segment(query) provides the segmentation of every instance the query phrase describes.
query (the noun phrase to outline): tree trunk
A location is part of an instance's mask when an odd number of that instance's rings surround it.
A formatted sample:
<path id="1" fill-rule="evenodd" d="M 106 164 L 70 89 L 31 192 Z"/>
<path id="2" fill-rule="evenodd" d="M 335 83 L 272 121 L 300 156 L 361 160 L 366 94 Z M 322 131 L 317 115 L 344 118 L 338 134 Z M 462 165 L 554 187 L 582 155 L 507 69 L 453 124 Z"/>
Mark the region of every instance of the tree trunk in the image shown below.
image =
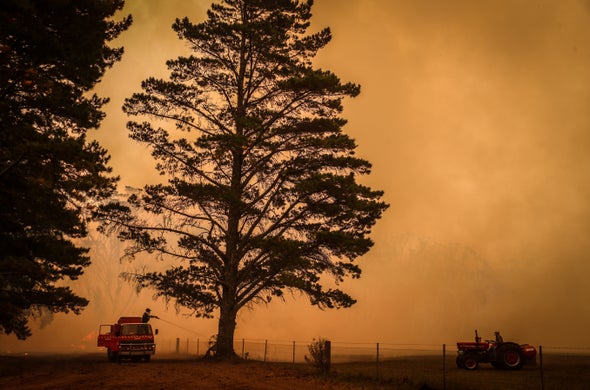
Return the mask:
<path id="1" fill-rule="evenodd" d="M 218 326 L 218 332 L 216 350 L 215 355 L 216 359 L 224 360 L 236 357 L 234 350 L 234 334 L 236 326 L 236 318 L 237 312 L 233 303 L 225 302 L 220 306 L 220 316 Z"/>
<path id="2" fill-rule="evenodd" d="M 241 152 L 234 152 L 234 156 L 231 191 L 233 196 L 233 200 L 230 205 L 228 216 L 228 224 L 226 242 L 226 257 L 224 263 L 221 303 L 219 307 L 220 311 L 216 350 L 216 358 L 222 360 L 231 359 L 236 357 L 233 346 L 238 308 L 236 301 L 237 297 L 237 282 L 239 258 L 238 251 L 240 211 L 241 187 L 241 167 L 242 157 Z"/>
<path id="3" fill-rule="evenodd" d="M 222 360 L 231 359 L 237 356 L 234 351 L 234 337 L 238 308 L 236 303 L 237 285 L 236 286 L 240 259 L 238 252 L 239 240 L 239 224 L 241 216 L 242 182 L 243 151 L 241 145 L 233 145 L 232 154 L 231 199 L 228 212 L 228 222 L 226 242 L 226 255 L 224 272 L 222 298 L 218 328 L 216 356 Z M 243 136 L 243 131 L 241 120 L 247 116 L 244 107 L 244 76 L 246 68 L 245 54 L 246 50 L 246 37 L 242 35 L 237 86 L 237 113 L 235 119 L 235 136 Z M 243 13 L 246 8 L 241 8 Z"/>

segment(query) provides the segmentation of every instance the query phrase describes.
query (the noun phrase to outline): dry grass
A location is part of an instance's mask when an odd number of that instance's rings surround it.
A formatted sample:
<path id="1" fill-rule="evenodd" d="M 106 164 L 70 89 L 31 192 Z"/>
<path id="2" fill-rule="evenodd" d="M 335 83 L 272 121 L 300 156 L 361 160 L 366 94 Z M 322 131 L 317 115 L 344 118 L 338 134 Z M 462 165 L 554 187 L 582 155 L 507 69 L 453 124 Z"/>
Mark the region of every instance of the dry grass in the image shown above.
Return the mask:
<path id="1" fill-rule="evenodd" d="M 485 390 L 507 389 L 516 390 L 541 389 L 544 384 L 544 389 L 585 390 L 590 389 L 590 355 L 562 355 L 553 354 L 544 356 L 542 376 L 540 366 L 525 366 L 521 370 L 513 371 L 498 370 L 487 364 L 482 364 L 478 370 L 468 371 L 456 367 L 454 354 L 447 356 L 445 364 L 444 377 L 442 357 L 427 356 L 396 358 L 381 362 L 378 367 L 375 362 L 353 363 L 342 363 L 333 366 L 332 376 L 340 381 L 352 383 L 360 383 L 377 388 L 388 385 L 395 389 L 442 389 L 445 384 L 447 389 L 458 390 L 466 390 L 470 389 Z"/>
<path id="2" fill-rule="evenodd" d="M 215 363 L 174 355 L 156 355 L 151 363 L 126 362 L 119 364 L 107 362 L 103 354 L 82 355 L 0 356 L 0 389 L 57 389 L 78 388 L 82 383 L 84 388 L 134 388 L 157 389 L 181 388 L 218 389 L 333 389 L 443 389 L 443 366 L 442 357 L 428 356 L 396 358 L 381 362 L 378 368 L 375 362 L 339 363 L 333 365 L 330 374 L 323 376 L 307 364 L 267 363 L 252 361 L 237 363 Z M 541 389 L 541 371 L 538 366 L 526 367 L 518 371 L 495 370 L 489 365 L 483 365 L 477 371 L 466 371 L 455 367 L 454 356 L 448 356 L 444 373 L 446 388 L 452 390 L 478 389 L 482 390 L 501 389 Z M 545 389 L 584 390 L 590 388 L 590 355 L 545 355 L 543 377 Z"/>

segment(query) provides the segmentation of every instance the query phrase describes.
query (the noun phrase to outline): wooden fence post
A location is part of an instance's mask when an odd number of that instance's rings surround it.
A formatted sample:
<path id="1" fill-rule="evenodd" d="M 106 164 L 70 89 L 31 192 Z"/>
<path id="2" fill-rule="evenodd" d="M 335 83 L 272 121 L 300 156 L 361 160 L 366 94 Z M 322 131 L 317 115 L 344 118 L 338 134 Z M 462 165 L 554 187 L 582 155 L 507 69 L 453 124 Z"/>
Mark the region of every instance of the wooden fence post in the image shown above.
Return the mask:
<path id="1" fill-rule="evenodd" d="M 197 337 L 196 353 L 197 356 L 199 356 L 199 349 L 200 339 L 198 338 Z"/>
<path id="2" fill-rule="evenodd" d="M 326 370 L 325 374 L 326 374 L 330 371 L 331 365 L 331 341 L 327 340 L 325 342 L 326 366 Z"/>
<path id="3" fill-rule="evenodd" d="M 380 346 L 378 342 L 376 345 L 376 359 L 377 377 L 379 380 L 380 376 L 380 360 L 379 362 L 380 356 L 379 357 L 380 350 Z"/>
<path id="4" fill-rule="evenodd" d="M 545 389 L 544 384 L 544 376 L 543 359 L 543 355 L 542 346 L 539 346 L 539 352 L 540 366 L 541 384 L 541 389 L 543 390 Z"/>
<path id="5" fill-rule="evenodd" d="M 268 340 L 265 340 L 264 351 L 264 362 L 266 362 L 267 358 L 267 352 Z"/>
<path id="6" fill-rule="evenodd" d="M 176 338 L 176 353 L 179 354 L 180 352 L 180 338 Z"/>
<path id="7" fill-rule="evenodd" d="M 442 368 L 443 366 L 443 373 L 442 371 L 443 377 L 443 390 L 446 390 L 446 344 L 443 344 L 443 363 Z"/>
<path id="8" fill-rule="evenodd" d="M 296 343 L 297 342 L 293 341 L 293 347 L 292 356 L 293 364 L 295 364 L 295 349 Z"/>

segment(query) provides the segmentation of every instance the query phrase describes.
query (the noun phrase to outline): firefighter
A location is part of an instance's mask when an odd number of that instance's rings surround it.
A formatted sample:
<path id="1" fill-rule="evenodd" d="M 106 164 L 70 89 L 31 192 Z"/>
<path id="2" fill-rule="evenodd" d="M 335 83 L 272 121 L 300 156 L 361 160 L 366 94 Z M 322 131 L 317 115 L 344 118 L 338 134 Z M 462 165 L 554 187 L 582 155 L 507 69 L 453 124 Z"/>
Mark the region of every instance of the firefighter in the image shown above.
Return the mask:
<path id="1" fill-rule="evenodd" d="M 151 315 L 151 311 L 150 308 L 146 308 L 146 309 L 142 317 L 142 322 L 144 323 L 148 323 L 150 319 L 150 318 L 154 318 L 159 319 L 159 317 L 154 315 Z"/>

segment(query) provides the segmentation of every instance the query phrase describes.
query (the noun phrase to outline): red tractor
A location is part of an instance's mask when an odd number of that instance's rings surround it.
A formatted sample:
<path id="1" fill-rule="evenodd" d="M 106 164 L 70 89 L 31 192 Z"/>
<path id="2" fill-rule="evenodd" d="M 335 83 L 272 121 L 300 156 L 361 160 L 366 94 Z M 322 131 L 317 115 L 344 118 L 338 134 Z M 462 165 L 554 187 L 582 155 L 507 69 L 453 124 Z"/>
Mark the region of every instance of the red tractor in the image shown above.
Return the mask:
<path id="1" fill-rule="evenodd" d="M 498 369 L 514 370 L 519 369 L 525 364 L 535 364 L 537 351 L 534 346 L 527 344 L 519 344 L 512 342 L 504 342 L 501 336 L 496 331 L 496 340 L 486 340 L 482 342 L 475 330 L 475 342 L 457 342 L 458 354 L 456 361 L 458 367 L 468 370 L 473 370 L 477 369 L 480 363 L 491 363 L 492 366 Z"/>
<path id="2" fill-rule="evenodd" d="M 156 348 L 154 341 L 154 335 L 150 324 L 142 322 L 142 317 L 120 317 L 117 323 L 112 325 L 100 325 L 99 333 L 97 343 L 97 347 L 106 347 L 108 359 L 113 362 L 119 361 L 123 358 L 128 358 L 138 361 L 144 359 L 149 362 L 152 356 L 155 352 Z M 159 330 L 156 329 L 156 335 Z"/>

